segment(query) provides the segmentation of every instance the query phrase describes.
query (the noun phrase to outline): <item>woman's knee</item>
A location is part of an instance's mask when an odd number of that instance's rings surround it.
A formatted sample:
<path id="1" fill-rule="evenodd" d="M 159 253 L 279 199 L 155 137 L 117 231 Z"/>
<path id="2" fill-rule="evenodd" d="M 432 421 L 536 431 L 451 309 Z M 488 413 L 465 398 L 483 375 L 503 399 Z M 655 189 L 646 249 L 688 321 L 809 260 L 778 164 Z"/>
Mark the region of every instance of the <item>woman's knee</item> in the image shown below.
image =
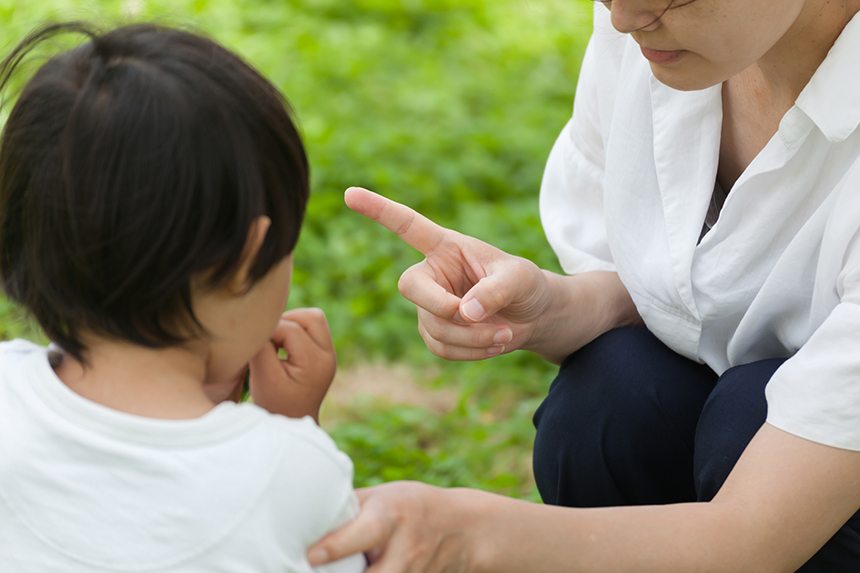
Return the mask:
<path id="1" fill-rule="evenodd" d="M 546 399 L 535 414 L 536 436 L 534 455 L 535 477 L 544 502 L 565 505 L 587 506 L 650 503 L 666 503 L 694 497 L 692 478 L 692 449 L 698 414 L 717 378 L 713 371 L 673 353 L 644 328 L 613 330 L 572 355 L 563 363 Z"/>
<path id="2" fill-rule="evenodd" d="M 764 392 L 766 384 L 785 359 L 769 359 L 734 367 L 724 372 L 703 408 L 696 431 L 695 444 L 694 473 L 698 500 L 705 501 L 712 499 L 728 476 L 749 442 L 764 423 L 767 415 L 767 406 Z"/>
<path id="3" fill-rule="evenodd" d="M 696 434 L 694 470 L 697 494 L 700 501 L 707 501 L 713 498 L 726 479 L 748 444 L 766 420 L 767 408 L 764 390 L 767 383 L 785 359 L 770 359 L 735 367 L 726 371 L 720 378 L 714 390 L 703 408 Z M 845 573 L 857 571 L 860 560 L 860 512 L 858 512 L 805 564 L 799 569 L 797 573 Z"/>

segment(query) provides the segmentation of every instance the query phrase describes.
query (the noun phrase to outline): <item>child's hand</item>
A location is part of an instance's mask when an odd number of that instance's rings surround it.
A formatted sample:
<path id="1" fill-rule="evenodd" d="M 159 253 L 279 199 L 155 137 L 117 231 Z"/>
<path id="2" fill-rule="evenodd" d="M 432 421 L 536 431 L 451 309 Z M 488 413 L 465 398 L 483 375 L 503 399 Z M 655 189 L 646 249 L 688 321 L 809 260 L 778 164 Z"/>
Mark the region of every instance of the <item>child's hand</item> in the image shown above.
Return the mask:
<path id="1" fill-rule="evenodd" d="M 271 412 L 292 417 L 312 416 L 317 422 L 321 403 L 333 379 L 336 368 L 336 356 L 328 324 L 323 311 L 315 308 L 300 308 L 283 313 L 269 343 L 264 346 L 250 361 L 250 392 L 255 404 Z M 284 349 L 287 355 L 286 359 L 279 359 L 278 349 Z"/>

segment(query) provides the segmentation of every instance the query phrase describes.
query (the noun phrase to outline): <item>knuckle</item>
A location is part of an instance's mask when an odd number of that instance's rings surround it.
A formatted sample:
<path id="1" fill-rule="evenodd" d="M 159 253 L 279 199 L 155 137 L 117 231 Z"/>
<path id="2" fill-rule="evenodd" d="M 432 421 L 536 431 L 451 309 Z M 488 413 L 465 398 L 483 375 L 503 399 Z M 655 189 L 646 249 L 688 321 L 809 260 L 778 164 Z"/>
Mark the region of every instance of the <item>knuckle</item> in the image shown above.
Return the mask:
<path id="1" fill-rule="evenodd" d="M 419 322 L 418 329 L 420 335 L 424 341 L 428 349 L 435 353 L 435 349 L 440 343 L 428 332 L 426 328 L 423 324 Z"/>
<path id="2" fill-rule="evenodd" d="M 398 289 L 401 294 L 408 299 L 410 299 L 410 293 L 414 292 L 416 283 L 420 278 L 421 273 L 419 268 L 423 263 L 423 261 L 411 266 L 402 273 L 398 281 Z"/>
<path id="3" fill-rule="evenodd" d="M 439 325 L 439 321 L 431 314 L 424 311 L 419 311 L 419 324 L 421 324 L 427 334 L 434 339 L 438 340 L 441 336 Z"/>
<path id="4" fill-rule="evenodd" d="M 459 300 L 458 298 L 454 304 L 445 304 L 450 301 L 443 300 L 437 301 L 432 305 L 428 305 L 428 312 L 442 319 L 446 322 L 451 321 L 455 316 L 459 316 Z"/>
<path id="5" fill-rule="evenodd" d="M 441 347 L 433 351 L 435 355 L 446 360 L 453 360 L 454 357 L 451 351 L 445 346 L 441 346 Z"/>
<path id="6" fill-rule="evenodd" d="M 381 540 L 385 538 L 387 532 L 390 528 L 386 525 L 384 519 L 375 519 L 365 523 L 366 530 L 369 537 L 375 540 Z"/>
<path id="7" fill-rule="evenodd" d="M 315 319 L 320 320 L 320 319 L 325 320 L 325 315 L 324 311 L 320 308 L 314 307 L 306 309 L 309 316 Z"/>
<path id="8" fill-rule="evenodd" d="M 427 550 L 421 545 L 417 539 L 413 539 L 410 544 L 405 553 L 406 561 L 411 564 L 422 563 L 427 560 Z"/>
<path id="9" fill-rule="evenodd" d="M 434 337 L 432 333 L 428 331 L 426 323 L 419 322 L 419 332 L 427 347 L 430 352 L 439 357 L 448 360 L 454 360 L 454 347 L 448 345 L 442 342 L 438 338 Z"/>
<path id="10" fill-rule="evenodd" d="M 451 348 L 447 345 L 439 343 L 434 340 L 432 346 L 428 343 L 428 349 L 430 349 L 433 354 L 441 358 L 448 360 L 452 360 L 453 358 Z"/>
<path id="11" fill-rule="evenodd" d="M 415 219 L 416 213 L 410 209 L 408 213 L 406 218 L 398 228 L 394 231 L 396 235 L 401 236 L 409 231 Z"/>
<path id="12" fill-rule="evenodd" d="M 493 301 L 498 307 L 504 302 L 507 297 L 507 294 L 503 288 L 503 284 L 498 281 L 493 281 L 488 285 L 489 289 L 487 294 Z"/>
<path id="13" fill-rule="evenodd" d="M 470 337 L 471 347 L 478 349 L 482 349 L 491 346 L 491 341 L 487 334 L 486 329 L 480 328 L 474 328 L 471 332 Z"/>
<path id="14" fill-rule="evenodd" d="M 468 353 L 460 358 L 460 360 L 465 361 L 479 361 L 484 359 L 488 357 L 485 349 L 471 349 Z"/>
<path id="15" fill-rule="evenodd" d="M 410 285 L 409 280 L 404 273 L 399 279 L 397 285 L 398 290 L 403 297 L 410 300 L 409 294 L 410 290 Z"/>

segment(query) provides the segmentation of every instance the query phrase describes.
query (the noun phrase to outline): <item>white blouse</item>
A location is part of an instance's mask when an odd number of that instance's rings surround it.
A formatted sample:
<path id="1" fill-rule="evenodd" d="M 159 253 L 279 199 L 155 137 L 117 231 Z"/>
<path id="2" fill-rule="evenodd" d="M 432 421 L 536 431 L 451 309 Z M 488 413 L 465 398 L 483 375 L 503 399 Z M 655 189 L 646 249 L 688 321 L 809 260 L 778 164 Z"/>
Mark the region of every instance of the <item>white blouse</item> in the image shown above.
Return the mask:
<path id="1" fill-rule="evenodd" d="M 732 187 L 715 224 L 697 245 L 714 189 L 720 144 L 722 113 L 720 85 L 694 92 L 679 92 L 657 81 L 635 42 L 612 29 L 607 8 L 596 4 L 594 32 L 584 58 L 573 115 L 551 151 L 541 190 L 540 209 L 545 232 L 565 271 L 572 274 L 596 269 L 617 270 L 649 329 L 677 353 L 709 365 L 719 374 L 731 367 L 766 358 L 789 357 L 767 385 L 768 423 L 796 435 L 836 447 L 860 450 L 860 145 L 860 77 L 856 63 L 860 48 L 860 15 L 849 23 L 792 108 L 783 116 L 778 131 Z"/>

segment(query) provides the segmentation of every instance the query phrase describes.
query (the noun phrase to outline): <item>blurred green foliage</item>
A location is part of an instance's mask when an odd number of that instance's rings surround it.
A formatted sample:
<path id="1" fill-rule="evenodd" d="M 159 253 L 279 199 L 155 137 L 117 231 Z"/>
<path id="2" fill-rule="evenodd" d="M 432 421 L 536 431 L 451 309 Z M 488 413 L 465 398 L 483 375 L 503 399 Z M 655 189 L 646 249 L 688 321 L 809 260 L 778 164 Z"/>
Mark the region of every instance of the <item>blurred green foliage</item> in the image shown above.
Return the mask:
<path id="1" fill-rule="evenodd" d="M 331 432 L 341 448 L 352 454 L 356 472 L 356 485 L 367 486 L 400 479 L 418 480 L 442 486 L 470 486 L 538 501 L 539 497 L 531 478 L 531 450 L 534 432 L 531 423 L 531 415 L 539 402 L 535 400 L 518 400 L 517 407 L 506 413 L 511 417 L 502 422 L 487 411 L 463 399 L 451 413 L 439 414 L 420 406 L 380 404 L 370 399 L 358 399 L 349 416 L 342 416 Z"/>
<path id="2" fill-rule="evenodd" d="M 546 389 L 553 369 L 530 355 L 507 356 L 477 364 L 441 364 L 424 347 L 415 329 L 414 309 L 396 291 L 400 273 L 421 256 L 380 227 L 348 211 L 342 203 L 342 190 L 351 185 L 365 186 L 411 206 L 436 221 L 557 271 L 558 265 L 541 231 L 537 205 L 540 176 L 554 139 L 570 115 L 579 63 L 590 31 L 591 0 L 37 0 L 0 0 L 0 45 L 7 51 L 43 20 L 85 19 L 106 26 L 143 19 L 200 29 L 244 56 L 281 88 L 291 102 L 306 141 L 312 168 L 312 198 L 298 250 L 290 306 L 320 306 L 328 314 L 342 366 L 381 359 L 436 366 L 440 375 L 426 384 L 456 384 L 462 396 L 458 409 L 441 417 L 419 407 L 389 407 L 371 403 L 356 409 L 351 424 L 335 424 L 334 436 L 355 460 L 359 485 L 405 476 L 447 485 L 474 485 L 522 495 L 523 474 L 501 467 L 530 451 L 530 412 Z M 0 306 L 0 337 L 40 336 L 19 310 L 4 302 Z"/>
<path id="3" fill-rule="evenodd" d="M 398 479 L 418 480 L 437 485 L 475 487 L 535 501 L 539 500 L 531 470 L 531 453 L 534 436 L 532 416 L 546 392 L 550 377 L 546 367 L 533 358 L 524 361 L 520 356 L 508 355 L 489 363 L 463 363 L 446 365 L 424 382 L 431 388 L 438 387 L 456 388 L 459 397 L 454 408 L 441 413 L 417 404 L 393 404 L 387 401 L 360 395 L 348 409 L 339 411 L 333 420 L 324 410 L 321 422 L 342 449 L 351 455 L 355 465 L 356 486 L 365 486 Z"/>

